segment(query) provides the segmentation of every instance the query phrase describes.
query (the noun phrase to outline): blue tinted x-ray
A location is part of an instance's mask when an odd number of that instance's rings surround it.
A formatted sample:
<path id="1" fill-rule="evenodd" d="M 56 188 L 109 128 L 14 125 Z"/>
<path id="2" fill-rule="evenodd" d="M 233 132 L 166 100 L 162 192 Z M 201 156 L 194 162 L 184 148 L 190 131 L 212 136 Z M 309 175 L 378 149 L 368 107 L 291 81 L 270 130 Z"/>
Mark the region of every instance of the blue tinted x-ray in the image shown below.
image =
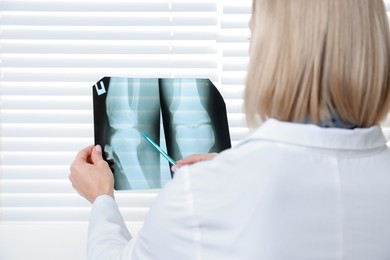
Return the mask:
<path id="1" fill-rule="evenodd" d="M 207 79 L 175 78 L 140 78 L 106 77 L 97 82 L 93 87 L 95 142 L 103 147 L 105 160 L 109 163 L 114 175 L 116 190 L 132 190 L 160 188 L 173 176 L 168 163 L 143 137 L 143 133 L 147 134 L 153 141 L 159 145 L 175 160 L 197 153 L 219 152 L 231 147 L 230 137 L 225 104 L 222 97 L 211 81 Z"/>

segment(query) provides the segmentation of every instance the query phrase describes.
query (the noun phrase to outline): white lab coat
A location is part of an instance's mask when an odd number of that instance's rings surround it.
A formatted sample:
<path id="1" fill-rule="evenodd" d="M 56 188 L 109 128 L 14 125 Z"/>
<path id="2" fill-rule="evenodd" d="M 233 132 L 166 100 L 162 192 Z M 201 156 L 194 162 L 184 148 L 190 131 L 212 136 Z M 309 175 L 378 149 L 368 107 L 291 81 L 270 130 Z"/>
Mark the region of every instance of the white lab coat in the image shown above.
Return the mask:
<path id="1" fill-rule="evenodd" d="M 319 259 L 334 260 L 379 260 L 390 259 L 390 151 L 379 126 L 363 129 L 320 128 L 314 125 L 281 122 L 271 119 L 266 122 L 248 138 L 233 148 L 220 154 L 213 160 L 182 168 L 162 190 L 154 202 L 138 236 L 131 239 L 114 200 L 108 196 L 99 196 L 92 207 L 88 243 L 89 259 L 184 260 L 188 259 L 233 260 L 259 259 L 274 260 L 278 259 L 289 260 Z"/>

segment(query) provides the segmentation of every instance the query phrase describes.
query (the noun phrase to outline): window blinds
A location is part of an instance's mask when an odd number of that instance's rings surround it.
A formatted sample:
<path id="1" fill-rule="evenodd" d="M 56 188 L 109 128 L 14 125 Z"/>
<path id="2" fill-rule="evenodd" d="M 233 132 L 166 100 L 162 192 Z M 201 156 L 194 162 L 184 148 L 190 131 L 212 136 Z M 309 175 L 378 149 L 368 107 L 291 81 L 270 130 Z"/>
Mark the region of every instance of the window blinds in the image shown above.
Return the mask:
<path id="1" fill-rule="evenodd" d="M 190 1 L 172 0 L 76 0 L 65 1 L 53 0 L 3 0 L 0 4 L 0 53 L 1 69 L 0 102 L 1 120 L 1 143 L 0 222 L 83 222 L 88 220 L 90 205 L 76 194 L 68 180 L 69 166 L 78 150 L 93 142 L 92 85 L 103 76 L 150 77 L 187 77 L 210 78 L 224 96 L 227 106 L 231 135 L 233 145 L 248 133 L 245 127 L 241 97 L 246 68 L 249 32 L 247 28 L 250 14 L 251 1 L 194 0 Z M 117 193 L 116 198 L 127 223 L 131 225 L 141 225 L 148 208 L 158 191 L 127 191 Z"/>
<path id="2" fill-rule="evenodd" d="M 242 93 L 247 61 L 249 31 L 247 27 L 250 15 L 251 1 L 209 0 L 186 1 L 176 0 L 72 0 L 68 1 L 50 0 L 2 0 L 0 4 L 0 114 L 0 158 L 1 162 L 0 183 L 0 222 L 71 222 L 88 221 L 89 204 L 75 193 L 68 180 L 68 168 L 78 150 L 93 142 L 92 108 L 91 87 L 102 76 L 150 77 L 197 77 L 210 78 L 225 98 L 233 145 L 247 135 L 242 108 Z M 117 193 L 116 198 L 126 221 L 131 224 L 141 224 L 157 191 L 131 191 Z M 386 135 L 390 138 L 390 119 L 383 124 Z M 390 0 L 385 0 L 388 12 L 390 12 Z"/>

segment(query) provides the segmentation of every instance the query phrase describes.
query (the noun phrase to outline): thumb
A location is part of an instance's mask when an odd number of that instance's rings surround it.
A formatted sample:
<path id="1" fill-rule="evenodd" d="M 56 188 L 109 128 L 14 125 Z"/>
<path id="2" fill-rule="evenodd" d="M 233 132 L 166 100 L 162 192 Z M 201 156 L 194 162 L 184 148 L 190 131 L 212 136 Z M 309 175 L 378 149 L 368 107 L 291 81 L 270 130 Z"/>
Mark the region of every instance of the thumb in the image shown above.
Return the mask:
<path id="1" fill-rule="evenodd" d="M 95 164 L 103 160 L 102 153 L 102 149 L 100 145 L 96 145 L 93 149 L 91 156 L 92 163 Z"/>

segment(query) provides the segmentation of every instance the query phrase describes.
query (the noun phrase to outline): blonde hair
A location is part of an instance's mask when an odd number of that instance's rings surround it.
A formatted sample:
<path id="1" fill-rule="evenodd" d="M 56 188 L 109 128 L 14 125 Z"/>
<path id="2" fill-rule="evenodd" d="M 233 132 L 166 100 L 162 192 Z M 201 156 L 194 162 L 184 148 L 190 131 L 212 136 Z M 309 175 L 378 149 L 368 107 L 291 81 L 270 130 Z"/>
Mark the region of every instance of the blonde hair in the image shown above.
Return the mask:
<path id="1" fill-rule="evenodd" d="M 315 123 L 330 119 L 335 112 L 343 122 L 361 127 L 369 127 L 379 123 L 387 114 L 390 108 L 390 81 L 389 77 L 390 61 L 390 37 L 389 26 L 383 0 L 254 0 L 253 15 L 255 27 L 253 32 L 245 94 L 245 109 L 248 123 L 255 127 L 260 121 L 271 117 L 283 121 L 302 122 L 308 119 Z"/>

